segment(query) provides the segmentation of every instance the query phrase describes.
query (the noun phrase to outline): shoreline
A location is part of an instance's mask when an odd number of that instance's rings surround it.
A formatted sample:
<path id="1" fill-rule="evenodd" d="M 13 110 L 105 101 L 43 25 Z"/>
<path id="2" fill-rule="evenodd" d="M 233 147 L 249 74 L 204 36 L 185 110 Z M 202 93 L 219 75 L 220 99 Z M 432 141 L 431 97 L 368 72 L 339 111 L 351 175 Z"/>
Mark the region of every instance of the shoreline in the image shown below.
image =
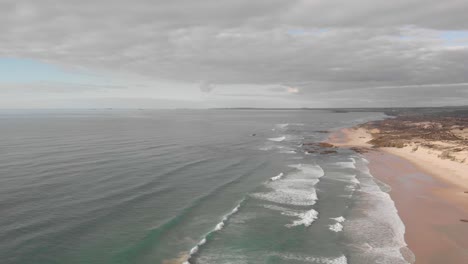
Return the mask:
<path id="1" fill-rule="evenodd" d="M 346 128 L 330 134 L 328 142 L 339 147 L 350 148 L 362 154 L 369 162 L 368 167 L 373 176 L 391 187 L 390 195 L 395 204 L 399 215 L 405 225 L 405 240 L 416 259 L 416 264 L 456 263 L 468 263 L 468 224 L 460 220 L 468 218 L 468 193 L 466 193 L 468 186 L 463 170 L 457 172 L 461 176 L 449 178 L 454 174 L 446 174 L 443 167 L 447 165 L 448 160 L 442 160 L 442 165 L 435 160 L 422 166 L 425 161 L 420 157 L 425 155 L 411 156 L 415 152 L 389 147 L 375 149 L 369 142 L 373 137 L 370 130 L 361 128 Z"/>

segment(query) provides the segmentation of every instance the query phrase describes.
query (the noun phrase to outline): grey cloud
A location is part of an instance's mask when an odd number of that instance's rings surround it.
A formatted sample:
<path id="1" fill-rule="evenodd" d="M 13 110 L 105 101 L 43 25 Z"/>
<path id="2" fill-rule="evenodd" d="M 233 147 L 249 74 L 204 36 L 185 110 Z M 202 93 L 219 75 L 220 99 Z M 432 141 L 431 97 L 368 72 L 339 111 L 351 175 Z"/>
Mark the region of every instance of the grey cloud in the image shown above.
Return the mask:
<path id="1" fill-rule="evenodd" d="M 209 93 L 215 88 L 213 84 L 209 83 L 210 82 L 203 81 L 200 85 L 200 90 L 205 93 Z"/>
<path id="2" fill-rule="evenodd" d="M 217 84 L 284 85 L 268 90 L 273 93 L 282 92 L 301 93 L 301 100 L 324 92 L 337 91 L 351 98 L 358 98 L 352 91 L 366 87 L 405 86 L 408 95 L 414 99 L 420 90 L 412 85 L 467 83 L 468 79 L 468 45 L 456 48 L 448 47 L 440 37 L 440 30 L 468 30 L 468 20 L 465 13 L 468 8 L 468 2 L 463 0 L 442 1 L 430 0 L 359 0 L 355 1 L 265 0 L 252 1 L 212 0 L 199 1 L 187 0 L 157 1 L 141 0 L 134 1 L 114 0 L 71 0 L 67 1 L 45 0 L 39 1 L 7 0 L 0 4 L 0 56 L 36 58 L 59 64 L 111 70 L 192 83 L 207 80 Z M 204 81 L 199 87 L 202 92 L 209 93 L 213 88 L 212 84 Z M 381 96 L 388 96 L 395 101 L 405 100 L 394 94 L 375 93 Z M 380 98 L 369 96 L 375 101 Z M 455 95 L 454 89 L 448 89 Z"/>

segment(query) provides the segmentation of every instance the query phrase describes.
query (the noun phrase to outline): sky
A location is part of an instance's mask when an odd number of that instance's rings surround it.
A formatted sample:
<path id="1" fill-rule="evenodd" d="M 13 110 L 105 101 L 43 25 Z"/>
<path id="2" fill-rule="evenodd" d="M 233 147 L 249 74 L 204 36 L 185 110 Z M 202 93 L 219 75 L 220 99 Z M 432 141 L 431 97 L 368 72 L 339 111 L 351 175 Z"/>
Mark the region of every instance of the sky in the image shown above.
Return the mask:
<path id="1" fill-rule="evenodd" d="M 1 0 L 0 5 L 0 108 L 201 108 L 224 107 L 379 107 L 468 105 L 468 1 L 464 0 L 259 0 L 99 0 Z"/>

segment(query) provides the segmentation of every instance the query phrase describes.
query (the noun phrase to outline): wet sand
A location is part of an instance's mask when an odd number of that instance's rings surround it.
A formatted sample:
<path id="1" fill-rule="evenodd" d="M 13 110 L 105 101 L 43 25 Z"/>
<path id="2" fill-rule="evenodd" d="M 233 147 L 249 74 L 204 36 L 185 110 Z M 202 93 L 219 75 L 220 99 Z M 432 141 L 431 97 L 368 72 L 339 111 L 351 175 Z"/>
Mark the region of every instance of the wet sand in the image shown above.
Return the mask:
<path id="1" fill-rule="evenodd" d="M 369 161 L 369 168 L 372 175 L 392 187 L 390 194 L 395 203 L 400 216 L 406 227 L 405 239 L 409 247 L 416 256 L 416 264 L 457 264 L 468 263 L 468 224 L 459 220 L 468 217 L 468 193 L 465 198 L 453 195 L 458 188 L 424 173 L 411 163 L 399 157 L 380 151 L 372 151 L 364 154 Z"/>
<path id="2" fill-rule="evenodd" d="M 395 203 L 399 214 L 406 227 L 405 239 L 409 247 L 415 255 L 417 264 L 461 264 L 468 263 L 468 223 L 460 220 L 468 218 L 468 193 L 464 193 L 461 186 L 445 180 L 445 175 L 430 174 L 432 164 L 426 164 L 426 170 L 422 169 L 410 161 L 385 151 L 370 149 L 371 145 L 367 143 L 368 139 L 365 130 L 345 129 L 332 134 L 329 139 L 330 143 L 343 147 L 358 147 L 367 150 L 363 154 L 369 161 L 369 168 L 372 175 L 392 188 L 390 194 Z"/>

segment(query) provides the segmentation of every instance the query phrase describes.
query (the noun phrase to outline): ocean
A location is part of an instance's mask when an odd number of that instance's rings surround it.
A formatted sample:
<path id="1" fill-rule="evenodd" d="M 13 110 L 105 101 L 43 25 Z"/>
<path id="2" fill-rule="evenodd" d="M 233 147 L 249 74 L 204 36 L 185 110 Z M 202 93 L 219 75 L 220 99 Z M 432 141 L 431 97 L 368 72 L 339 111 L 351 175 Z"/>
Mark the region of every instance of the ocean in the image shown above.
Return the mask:
<path id="1" fill-rule="evenodd" d="M 404 226 L 388 193 L 389 187 L 375 179 L 369 172 L 366 159 L 348 149 L 335 149 L 337 153 L 319 153 L 325 151 L 312 144 L 326 139 L 328 132 L 372 120 L 384 118 L 384 114 L 371 112 L 343 113 L 321 110 L 70 110 L 14 111 L 0 111 L 0 262 L 4 264 L 112 264 L 178 264 L 297 263 L 340 264 L 408 263 L 412 256 L 404 241 Z M 311 146 L 317 151 L 305 151 Z"/>

